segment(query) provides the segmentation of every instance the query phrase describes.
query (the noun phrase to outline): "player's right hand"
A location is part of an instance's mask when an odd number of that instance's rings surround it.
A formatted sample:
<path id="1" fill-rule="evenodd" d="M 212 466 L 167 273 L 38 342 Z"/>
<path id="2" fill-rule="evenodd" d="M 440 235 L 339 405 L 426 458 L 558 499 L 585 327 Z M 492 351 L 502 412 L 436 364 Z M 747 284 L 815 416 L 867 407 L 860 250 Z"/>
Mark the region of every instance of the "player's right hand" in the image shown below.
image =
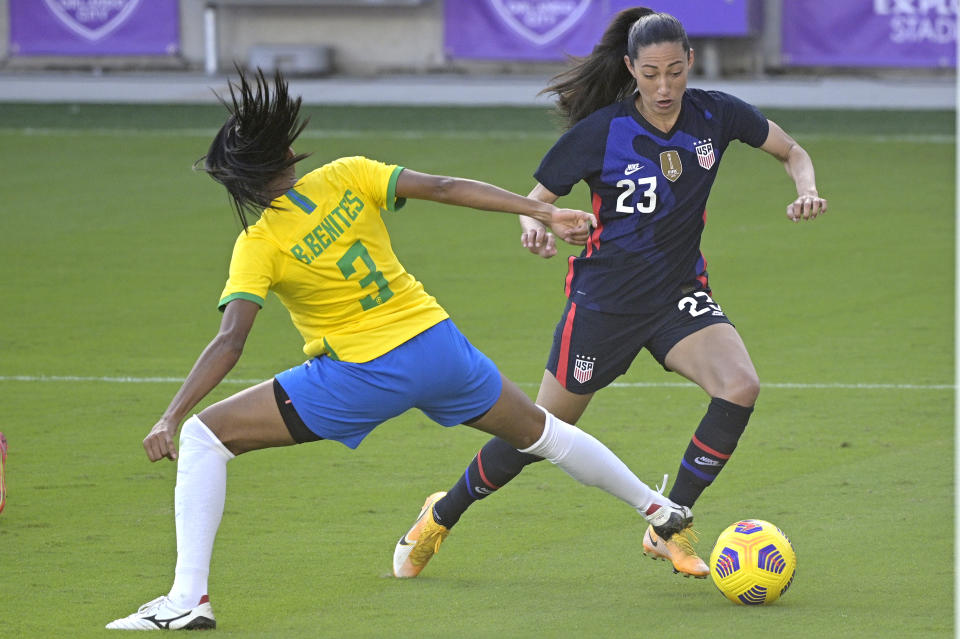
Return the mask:
<path id="1" fill-rule="evenodd" d="M 815 192 L 797 196 L 795 200 L 788 205 L 786 210 L 786 214 L 789 219 L 794 222 L 799 222 L 802 220 L 812 220 L 817 218 L 821 214 L 826 213 L 827 209 L 827 200 L 821 197 Z"/>
<path id="2" fill-rule="evenodd" d="M 536 228 L 526 229 L 521 233 L 521 245 L 532 253 L 546 259 L 552 257 L 557 253 L 555 236 L 542 225 L 537 225 Z"/>
<path id="3" fill-rule="evenodd" d="M 143 441 L 143 446 L 150 460 L 154 462 L 163 458 L 167 458 L 174 461 L 177 459 L 177 450 L 174 441 L 174 435 L 176 434 L 177 424 L 172 423 L 165 419 L 161 419 L 153 427 L 148 435 Z"/>
<path id="4" fill-rule="evenodd" d="M 572 209 L 557 209 L 553 217 L 554 219 L 550 226 L 555 235 L 572 245 L 582 246 L 586 244 L 592 230 L 598 224 L 594 214 Z"/>

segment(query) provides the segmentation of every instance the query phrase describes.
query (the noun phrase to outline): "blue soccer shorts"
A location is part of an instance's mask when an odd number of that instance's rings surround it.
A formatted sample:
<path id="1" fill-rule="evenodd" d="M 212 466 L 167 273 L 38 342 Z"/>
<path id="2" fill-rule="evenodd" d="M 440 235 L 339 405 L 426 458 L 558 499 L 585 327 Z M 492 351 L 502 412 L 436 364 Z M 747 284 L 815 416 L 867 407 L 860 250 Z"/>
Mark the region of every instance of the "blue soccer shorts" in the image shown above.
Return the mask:
<path id="1" fill-rule="evenodd" d="M 665 359 L 669 351 L 682 339 L 710 325 L 720 323 L 733 324 L 706 291 L 697 291 L 684 296 L 654 312 L 640 315 L 611 314 L 593 310 L 568 302 L 555 331 L 553 344 L 546 368 L 568 391 L 577 394 L 589 394 L 607 386 L 625 372 L 644 347 L 667 370 Z"/>
<path id="2" fill-rule="evenodd" d="M 327 356 L 316 357 L 275 376 L 275 392 L 281 412 L 295 440 L 299 442 L 326 439 L 338 441 L 351 448 L 356 448 L 377 425 L 412 408 L 418 408 L 434 421 L 444 426 L 451 426 L 471 421 L 485 414 L 499 400 L 503 381 L 495 364 L 467 340 L 450 319 L 446 319 L 383 355 L 363 364 L 334 360 Z"/>

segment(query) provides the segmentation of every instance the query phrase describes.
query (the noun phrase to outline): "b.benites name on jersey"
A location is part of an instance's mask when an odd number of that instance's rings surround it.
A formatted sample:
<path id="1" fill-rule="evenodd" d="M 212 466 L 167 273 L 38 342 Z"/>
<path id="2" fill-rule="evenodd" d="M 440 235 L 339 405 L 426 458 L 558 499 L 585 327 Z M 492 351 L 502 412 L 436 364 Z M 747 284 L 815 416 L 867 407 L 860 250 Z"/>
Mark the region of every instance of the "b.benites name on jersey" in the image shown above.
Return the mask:
<path id="1" fill-rule="evenodd" d="M 293 256 L 306 264 L 310 264 L 314 258 L 322 254 L 324 250 L 339 239 L 345 228 L 350 228 L 364 207 L 364 203 L 360 198 L 354 197 L 352 192 L 348 189 L 344 193 L 337 207 L 321 219 L 320 223 L 308 234 L 303 237 L 303 241 L 293 246 L 290 250 Z"/>

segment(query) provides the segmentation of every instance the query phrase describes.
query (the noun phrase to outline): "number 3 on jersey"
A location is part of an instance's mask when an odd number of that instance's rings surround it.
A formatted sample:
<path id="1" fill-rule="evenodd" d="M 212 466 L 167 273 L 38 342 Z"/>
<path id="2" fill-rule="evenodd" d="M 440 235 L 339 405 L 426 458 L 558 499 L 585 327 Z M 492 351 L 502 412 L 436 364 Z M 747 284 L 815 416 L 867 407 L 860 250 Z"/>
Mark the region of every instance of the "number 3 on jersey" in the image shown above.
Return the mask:
<path id="1" fill-rule="evenodd" d="M 354 262 L 359 259 L 367 269 L 367 274 L 359 279 L 358 283 L 361 288 L 365 288 L 374 282 L 379 290 L 374 294 L 368 295 L 358 300 L 363 310 L 365 311 L 381 304 L 393 296 L 393 291 L 389 288 L 388 283 L 370 256 L 368 250 L 360 241 L 356 241 L 336 263 L 345 279 L 349 279 L 351 275 L 357 272 Z"/>
<path id="2" fill-rule="evenodd" d="M 657 185 L 657 178 L 653 176 L 649 177 L 638 178 L 637 180 L 623 179 L 617 182 L 617 187 L 626 189 L 618 196 L 616 210 L 620 213 L 630 214 L 635 211 L 641 213 L 651 213 L 656 209 L 657 203 L 656 187 Z M 641 198 L 636 205 L 635 209 L 627 204 L 638 187 L 641 189 Z"/>

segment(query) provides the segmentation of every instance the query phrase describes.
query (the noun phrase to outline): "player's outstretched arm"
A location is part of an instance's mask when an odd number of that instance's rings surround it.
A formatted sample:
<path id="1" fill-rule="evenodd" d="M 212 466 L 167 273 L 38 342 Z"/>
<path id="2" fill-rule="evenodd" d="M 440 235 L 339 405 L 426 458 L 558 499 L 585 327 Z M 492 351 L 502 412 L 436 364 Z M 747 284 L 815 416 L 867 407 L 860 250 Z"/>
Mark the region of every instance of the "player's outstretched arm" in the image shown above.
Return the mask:
<path id="1" fill-rule="evenodd" d="M 774 156 L 783 163 L 787 173 L 794 181 L 798 197 L 787 206 L 786 215 L 792 221 L 810 220 L 827 211 L 827 200 L 821 197 L 817 189 L 813 164 L 809 154 L 778 125 L 768 119 L 769 131 L 767 139 L 760 148 Z"/>
<path id="2" fill-rule="evenodd" d="M 421 199 L 491 211 L 497 211 L 526 216 L 548 227 L 562 239 L 573 238 L 595 224 L 595 217 L 590 213 L 569 209 L 559 208 L 550 203 L 519 195 L 484 182 L 461 178 L 431 175 L 405 169 L 399 176 L 396 187 L 396 196 L 406 198 Z"/>
<path id="3" fill-rule="evenodd" d="M 555 236 L 541 223 L 534 219 L 526 216 L 519 216 L 522 231 L 521 236 L 521 246 L 528 249 L 532 253 L 546 259 L 554 256 L 557 252 Z M 557 200 L 558 196 L 538 182 L 528 197 L 552 204 Z M 581 229 L 577 229 L 572 236 L 565 239 L 568 243 L 576 245 L 584 245 L 590 233 L 590 226 Z"/>
<path id="4" fill-rule="evenodd" d="M 235 365 L 239 359 L 257 313 L 260 307 L 253 302 L 237 298 L 226 305 L 218 334 L 208 345 L 198 358 L 186 379 L 172 400 L 161 418 L 142 442 L 150 461 L 157 461 L 165 457 L 171 460 L 177 460 L 177 451 L 174 439 L 180 424 L 189 411 L 195 407 L 227 374 Z"/>

